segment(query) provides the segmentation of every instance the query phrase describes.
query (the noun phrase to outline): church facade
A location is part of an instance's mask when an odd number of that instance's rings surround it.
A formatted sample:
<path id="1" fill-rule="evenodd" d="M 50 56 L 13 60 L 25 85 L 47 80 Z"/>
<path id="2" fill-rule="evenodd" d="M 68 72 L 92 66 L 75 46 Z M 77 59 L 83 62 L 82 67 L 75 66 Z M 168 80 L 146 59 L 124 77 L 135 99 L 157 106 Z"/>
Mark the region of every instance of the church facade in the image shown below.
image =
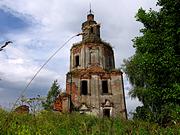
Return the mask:
<path id="1" fill-rule="evenodd" d="M 126 119 L 127 115 L 125 101 L 125 97 L 123 83 L 123 79 L 122 72 L 115 68 L 114 52 L 110 44 L 101 40 L 100 33 L 100 25 L 94 20 L 94 16 L 91 12 L 87 15 L 87 19 L 82 25 L 82 41 L 78 43 L 74 43 L 70 51 L 70 71 L 66 75 L 66 92 L 59 95 L 56 100 L 54 104 L 54 110 L 62 112 L 70 112 L 74 110 L 81 112 L 79 113 L 84 113 L 102 117 L 104 116 L 109 117 L 121 117 Z"/>
<path id="2" fill-rule="evenodd" d="M 66 93 L 70 96 L 71 102 L 73 107 L 78 109 L 82 113 L 92 114 L 98 116 L 102 116 L 113 117 L 120 116 L 124 118 L 127 118 L 124 89 L 123 84 L 123 79 L 122 72 L 115 68 L 114 52 L 110 44 L 105 42 L 101 40 L 100 33 L 100 25 L 94 20 L 94 16 L 91 12 L 87 15 L 87 19 L 82 25 L 82 31 L 83 33 L 81 42 L 73 44 L 73 45 L 70 51 L 70 70 L 66 76 Z"/>

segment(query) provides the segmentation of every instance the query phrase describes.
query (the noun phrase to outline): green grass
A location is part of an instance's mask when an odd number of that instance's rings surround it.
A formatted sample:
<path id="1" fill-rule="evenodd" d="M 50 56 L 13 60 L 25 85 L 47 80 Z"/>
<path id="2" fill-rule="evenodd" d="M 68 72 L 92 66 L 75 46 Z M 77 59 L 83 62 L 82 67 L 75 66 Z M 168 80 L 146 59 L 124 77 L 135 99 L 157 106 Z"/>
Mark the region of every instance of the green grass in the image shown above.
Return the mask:
<path id="1" fill-rule="evenodd" d="M 149 123 L 141 121 L 121 120 L 123 119 L 118 118 L 114 118 L 110 119 L 106 118 L 99 118 L 92 116 L 86 115 L 82 115 L 77 113 L 67 114 L 63 114 L 44 111 L 40 113 L 36 114 L 36 116 L 30 114 L 26 114 L 22 115 L 13 113 L 9 113 L 3 110 L 0 110 L 0 135 L 132 135 L 149 135 L 153 134 L 158 135 L 176 135 L 180 134 L 180 124 L 173 125 L 165 128 L 161 127 L 154 123 Z"/>

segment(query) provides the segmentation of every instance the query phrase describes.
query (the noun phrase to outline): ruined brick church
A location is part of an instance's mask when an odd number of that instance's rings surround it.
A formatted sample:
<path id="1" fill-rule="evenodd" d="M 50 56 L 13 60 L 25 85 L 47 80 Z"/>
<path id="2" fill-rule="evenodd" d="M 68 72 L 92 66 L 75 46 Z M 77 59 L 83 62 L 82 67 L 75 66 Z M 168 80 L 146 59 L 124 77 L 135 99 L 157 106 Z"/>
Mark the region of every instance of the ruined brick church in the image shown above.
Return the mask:
<path id="1" fill-rule="evenodd" d="M 100 25 L 94 20 L 94 16 L 91 12 L 87 15 L 87 19 L 82 25 L 82 30 L 83 34 L 82 37 L 82 41 L 78 43 L 74 43 L 70 51 L 70 70 L 67 74 L 66 79 L 66 92 L 60 95 L 57 99 L 54 106 L 55 110 L 60 110 L 58 111 L 66 112 L 71 110 L 75 107 L 80 113 L 93 114 L 91 115 L 101 116 L 114 117 L 119 116 L 127 119 L 124 90 L 123 83 L 123 79 L 122 72 L 115 68 L 114 52 L 110 44 L 101 40 L 100 33 Z"/>

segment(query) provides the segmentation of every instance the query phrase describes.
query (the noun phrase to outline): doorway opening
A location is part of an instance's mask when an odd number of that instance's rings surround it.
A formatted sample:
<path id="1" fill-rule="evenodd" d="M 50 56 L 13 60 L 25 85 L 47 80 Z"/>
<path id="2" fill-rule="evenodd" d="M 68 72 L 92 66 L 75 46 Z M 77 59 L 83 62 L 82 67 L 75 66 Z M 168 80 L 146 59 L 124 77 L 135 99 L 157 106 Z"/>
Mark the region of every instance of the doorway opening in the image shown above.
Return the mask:
<path id="1" fill-rule="evenodd" d="M 110 109 L 103 109 L 103 116 L 106 117 L 110 117 Z"/>

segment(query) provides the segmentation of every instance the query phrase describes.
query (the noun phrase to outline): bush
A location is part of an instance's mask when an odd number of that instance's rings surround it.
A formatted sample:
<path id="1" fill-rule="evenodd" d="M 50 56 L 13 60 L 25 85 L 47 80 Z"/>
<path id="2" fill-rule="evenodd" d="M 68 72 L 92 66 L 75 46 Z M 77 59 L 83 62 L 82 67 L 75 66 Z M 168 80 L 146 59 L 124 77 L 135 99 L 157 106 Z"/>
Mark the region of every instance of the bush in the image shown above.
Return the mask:
<path id="1" fill-rule="evenodd" d="M 35 115 L 29 114 L 23 114 L 9 113 L 1 109 L 0 112 L 0 134 L 17 135 L 100 135 L 98 134 L 105 135 L 121 135 L 128 134 L 126 135 L 133 134 L 138 135 L 165 134 L 169 134 L 173 135 L 180 134 L 180 123 L 177 123 L 164 128 L 154 123 L 150 123 L 138 120 L 133 121 L 131 120 L 124 120 L 120 118 L 99 118 L 94 116 L 75 113 L 69 114 L 64 114 L 46 111 L 43 111 Z"/>

